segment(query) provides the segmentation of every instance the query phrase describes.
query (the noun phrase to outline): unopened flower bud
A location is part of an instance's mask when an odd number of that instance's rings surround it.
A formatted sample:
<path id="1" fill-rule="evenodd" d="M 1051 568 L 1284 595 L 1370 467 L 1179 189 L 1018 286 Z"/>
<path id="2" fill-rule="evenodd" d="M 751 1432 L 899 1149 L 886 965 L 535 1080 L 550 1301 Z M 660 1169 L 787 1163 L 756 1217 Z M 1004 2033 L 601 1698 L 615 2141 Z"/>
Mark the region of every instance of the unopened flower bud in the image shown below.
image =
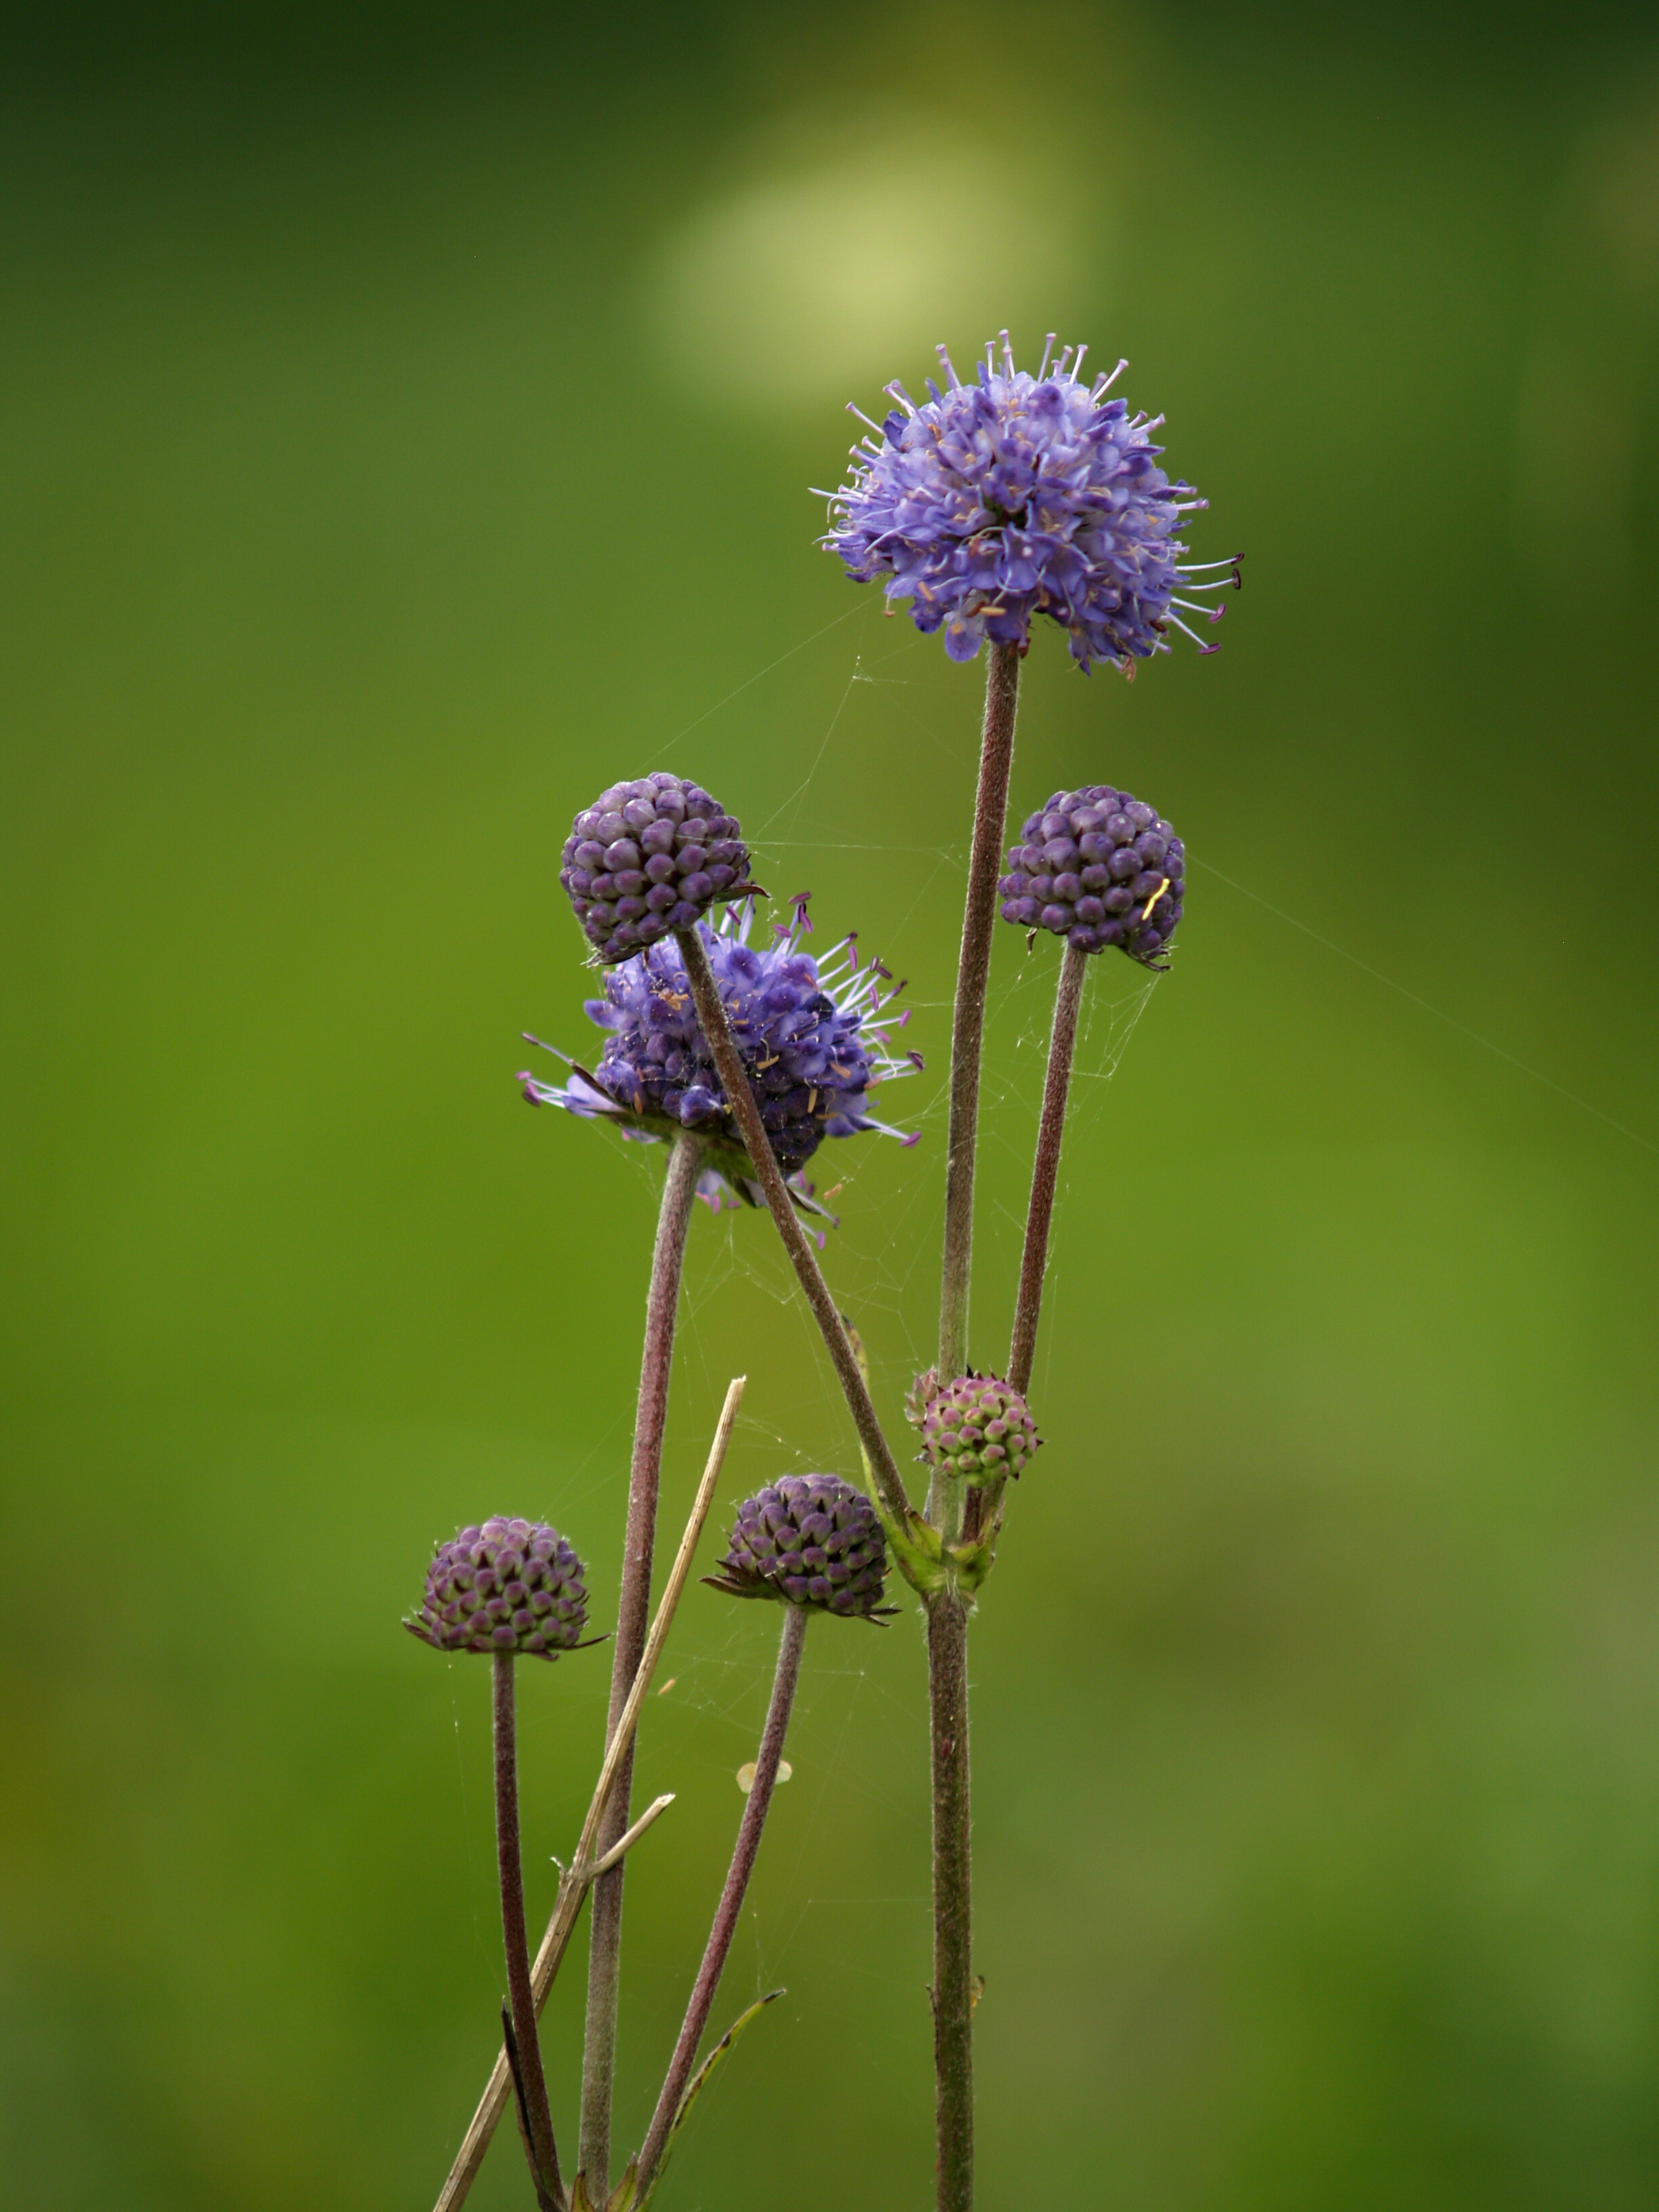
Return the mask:
<path id="1" fill-rule="evenodd" d="M 453 1541 L 441 1543 L 429 1566 L 420 1613 L 404 1622 L 410 1632 L 440 1650 L 515 1653 L 552 1659 L 579 1644 L 586 1622 L 586 1600 L 582 1564 L 570 1547 L 550 1525 L 496 1516 L 481 1525 L 462 1528 Z"/>
<path id="2" fill-rule="evenodd" d="M 741 1504 L 720 1577 L 704 1578 L 733 1595 L 777 1599 L 847 1616 L 880 1617 L 880 1605 L 887 1564 L 884 1535 L 870 1499 L 835 1474 L 786 1475 Z"/>
<path id="3" fill-rule="evenodd" d="M 1091 954 L 1114 945 L 1143 965 L 1157 967 L 1182 915 L 1184 893 L 1184 843 L 1152 807 L 1111 787 L 1091 787 L 1055 794 L 1024 823 L 1021 842 L 1008 852 L 1008 872 L 999 882 L 1001 915 L 1012 924 L 1048 930 Z"/>
<path id="4" fill-rule="evenodd" d="M 919 1379 L 907 1402 L 907 1416 L 921 1431 L 927 1461 L 933 1467 L 977 1485 L 1008 1476 L 1018 1478 L 1042 1442 L 1024 1398 L 995 1376 L 969 1373 L 940 1388 L 935 1370 Z"/>
<path id="5" fill-rule="evenodd" d="M 610 965 L 627 960 L 673 931 L 690 927 L 749 884 L 750 861 L 738 824 L 701 787 L 665 771 L 614 786 L 577 817 L 563 848 L 560 881 L 601 962 Z"/>

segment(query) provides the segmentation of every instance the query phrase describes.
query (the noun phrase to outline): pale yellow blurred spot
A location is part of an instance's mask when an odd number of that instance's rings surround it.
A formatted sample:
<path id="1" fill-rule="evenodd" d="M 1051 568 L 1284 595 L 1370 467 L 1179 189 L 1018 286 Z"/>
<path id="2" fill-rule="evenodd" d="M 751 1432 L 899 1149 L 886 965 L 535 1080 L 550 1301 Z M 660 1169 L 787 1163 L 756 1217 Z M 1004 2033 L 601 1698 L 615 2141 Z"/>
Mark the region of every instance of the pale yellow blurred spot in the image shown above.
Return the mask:
<path id="1" fill-rule="evenodd" d="M 751 1761 L 741 1765 L 736 1774 L 737 1784 L 742 1792 L 746 1795 L 752 1790 L 757 1770 L 755 1762 Z M 779 1783 L 787 1782 L 791 1777 L 793 1771 L 790 1762 L 786 1759 L 780 1762 L 776 1778 Z"/>
<path id="2" fill-rule="evenodd" d="M 880 387 L 899 375 L 920 395 L 920 378 L 935 368 L 934 344 L 946 342 L 964 379 L 984 342 L 1010 327 L 1021 365 L 1036 366 L 1045 331 L 1065 324 L 1066 297 L 1084 278 L 1097 290 L 1100 224 L 1075 179 L 1063 180 L 1045 155 L 979 141 L 959 126 L 926 114 L 885 115 L 834 153 L 792 169 L 775 161 L 769 171 L 695 210 L 665 235 L 647 270 L 647 312 L 661 368 L 732 411 L 785 412 L 852 398 L 878 420 L 887 408 Z"/>

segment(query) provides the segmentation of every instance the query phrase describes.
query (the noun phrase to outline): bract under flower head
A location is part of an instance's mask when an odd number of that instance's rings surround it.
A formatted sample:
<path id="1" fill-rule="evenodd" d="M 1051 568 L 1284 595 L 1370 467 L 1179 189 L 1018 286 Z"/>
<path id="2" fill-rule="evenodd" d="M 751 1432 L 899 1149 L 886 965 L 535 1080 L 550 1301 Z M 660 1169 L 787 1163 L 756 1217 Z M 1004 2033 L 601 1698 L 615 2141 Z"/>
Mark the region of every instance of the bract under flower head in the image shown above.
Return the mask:
<path id="1" fill-rule="evenodd" d="M 775 925 L 771 945 L 750 944 L 754 901 L 699 928 L 778 1163 L 804 1203 L 811 1196 L 799 1173 L 824 1139 L 873 1131 L 917 1141 L 869 1114 L 868 1096 L 879 1084 L 921 1066 L 920 1054 L 895 1053 L 890 1038 L 908 1020 L 908 1012 L 889 1011 L 902 987 L 878 960 L 861 962 L 851 933 L 820 960 L 801 949 L 811 926 L 804 894 L 792 902 L 790 920 Z M 529 1103 L 556 1104 L 583 1118 L 610 1120 L 627 1136 L 656 1141 L 688 1128 L 706 1138 L 712 1157 L 698 1188 L 710 1205 L 763 1202 L 696 1015 L 680 949 L 670 938 L 606 974 L 604 997 L 586 1004 L 588 1017 L 608 1035 L 598 1068 L 591 1073 L 567 1058 L 571 1075 L 562 1087 L 519 1078 Z"/>
<path id="2" fill-rule="evenodd" d="M 1036 375 L 1016 370 L 1006 331 L 978 365 L 976 383 L 962 385 L 942 346 L 946 389 L 928 380 L 929 401 L 918 406 L 897 382 L 884 387 L 896 402 L 877 434 L 851 448 L 851 481 L 829 496 L 831 527 L 822 543 L 840 555 L 855 581 L 884 576 L 887 599 L 906 601 L 921 631 L 944 629 L 946 651 L 956 660 L 973 659 L 985 638 L 1026 650 L 1032 617 L 1043 613 L 1066 629 L 1072 654 L 1082 669 L 1109 660 L 1132 676 L 1133 661 L 1168 649 L 1166 632 L 1173 624 L 1212 653 L 1172 609 L 1183 606 L 1216 622 L 1223 609 L 1176 597 L 1176 586 L 1215 591 L 1239 580 L 1233 559 L 1206 565 L 1228 573 L 1211 583 L 1193 583 L 1176 532 L 1181 513 L 1208 504 L 1160 469 L 1150 434 L 1159 424 L 1105 394 L 1124 364 L 1085 386 L 1079 374 L 1085 349 L 1066 348 L 1051 367 L 1052 335 Z"/>

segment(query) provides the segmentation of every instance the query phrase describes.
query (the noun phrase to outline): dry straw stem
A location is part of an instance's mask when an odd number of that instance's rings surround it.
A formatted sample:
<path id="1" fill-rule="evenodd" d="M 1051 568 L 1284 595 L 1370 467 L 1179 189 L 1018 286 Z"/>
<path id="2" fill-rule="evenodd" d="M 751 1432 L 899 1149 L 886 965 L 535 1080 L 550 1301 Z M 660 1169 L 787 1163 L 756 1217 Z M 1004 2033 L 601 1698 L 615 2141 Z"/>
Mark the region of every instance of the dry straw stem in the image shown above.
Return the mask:
<path id="1" fill-rule="evenodd" d="M 607 1750 L 571 1867 L 562 1876 L 556 1908 L 532 1969 L 536 2009 L 544 2008 L 597 1867 L 593 1851 L 601 1820 L 672 1625 L 713 1499 L 746 1383 L 741 1376 L 731 1382 L 696 1496 L 626 1704 Z M 503 2048 L 434 2210 L 453 2212 L 464 2203 L 512 2094 L 511 2069 Z M 654 1818 L 654 1807 L 624 1842 Z"/>

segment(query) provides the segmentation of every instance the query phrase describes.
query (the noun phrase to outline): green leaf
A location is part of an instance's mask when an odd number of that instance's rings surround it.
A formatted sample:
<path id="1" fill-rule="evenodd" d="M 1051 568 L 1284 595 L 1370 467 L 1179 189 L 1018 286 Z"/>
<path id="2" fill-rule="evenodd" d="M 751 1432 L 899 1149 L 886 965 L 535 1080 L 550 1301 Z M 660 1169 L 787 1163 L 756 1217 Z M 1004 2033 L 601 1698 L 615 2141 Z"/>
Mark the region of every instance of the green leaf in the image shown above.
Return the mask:
<path id="1" fill-rule="evenodd" d="M 742 2014 L 714 2047 L 690 2085 L 678 2111 L 655 2174 L 650 2179 L 643 2197 L 638 2200 L 639 2212 L 650 2203 L 665 2171 L 679 2134 L 685 2124 L 692 2105 L 729 2052 L 740 2032 L 760 2013 L 787 1991 L 781 1987 L 765 1994 Z M 606 2212 L 634 2212 L 632 2198 L 619 2207 L 614 2199 Z"/>

